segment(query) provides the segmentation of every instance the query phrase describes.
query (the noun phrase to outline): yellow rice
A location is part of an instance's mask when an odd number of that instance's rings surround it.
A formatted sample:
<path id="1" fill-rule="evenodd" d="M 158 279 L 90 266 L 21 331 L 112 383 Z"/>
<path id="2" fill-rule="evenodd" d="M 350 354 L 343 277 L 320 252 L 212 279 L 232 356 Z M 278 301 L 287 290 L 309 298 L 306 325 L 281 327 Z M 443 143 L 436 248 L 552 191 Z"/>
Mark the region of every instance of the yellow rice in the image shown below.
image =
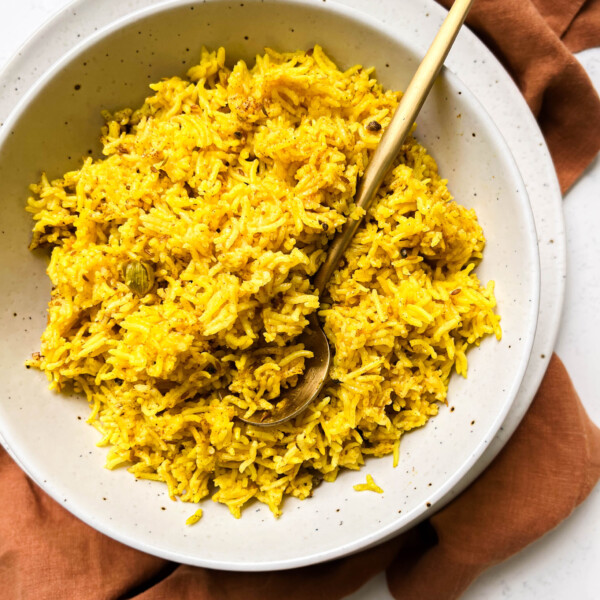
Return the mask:
<path id="1" fill-rule="evenodd" d="M 203 511 L 202 509 L 198 509 L 190 516 L 186 519 L 186 525 L 190 526 L 195 524 L 201 519 L 203 515 Z"/>
<path id="2" fill-rule="evenodd" d="M 354 490 L 359 491 L 370 491 L 375 492 L 381 494 L 383 493 L 383 489 L 376 484 L 371 474 L 367 474 L 366 479 L 366 483 L 361 484 L 357 484 L 353 486 Z"/>
<path id="3" fill-rule="evenodd" d="M 381 89 L 372 70 L 356 66 L 341 72 L 318 46 L 307 52 L 280 53 L 267 49 L 250 70 L 241 60 L 231 69 L 225 65 L 225 51 L 205 52 L 184 79 L 175 77 L 156 83 L 142 107 L 107 114 L 102 136 L 104 159 L 85 158 L 82 167 L 52 182 L 44 175 L 27 203 L 34 220 L 32 248 L 44 245 L 52 249 L 48 271 L 53 287 L 40 353 L 30 363 L 46 372 L 53 390 L 68 386 L 86 395 L 92 409 L 89 421 L 102 433 L 100 444 L 108 447 L 107 468 L 126 466 L 135 477 L 165 482 L 172 498 L 196 503 L 210 495 L 239 518 L 242 507 L 255 498 L 279 516 L 284 496 L 306 499 L 320 480 L 334 481 L 341 469 L 360 469 L 366 457 L 392 454 L 397 464 L 399 439 L 406 431 L 423 426 L 445 401 L 451 371 L 467 375 L 466 351 L 489 333 L 501 338 L 492 282 L 482 286 L 474 271 L 486 243 L 474 211 L 454 203 L 432 157 L 411 136 L 321 300 L 310 283 L 336 230 L 359 213 L 352 203 L 357 184 L 401 94 Z M 330 382 L 317 401 L 293 421 L 269 430 L 247 426 L 236 417 L 271 408 L 283 391 L 301 376 L 309 351 L 293 341 L 317 310 L 335 353 Z M 131 260 L 147 261 L 154 271 L 156 283 L 150 292 L 138 298 L 123 281 L 123 267 Z"/>

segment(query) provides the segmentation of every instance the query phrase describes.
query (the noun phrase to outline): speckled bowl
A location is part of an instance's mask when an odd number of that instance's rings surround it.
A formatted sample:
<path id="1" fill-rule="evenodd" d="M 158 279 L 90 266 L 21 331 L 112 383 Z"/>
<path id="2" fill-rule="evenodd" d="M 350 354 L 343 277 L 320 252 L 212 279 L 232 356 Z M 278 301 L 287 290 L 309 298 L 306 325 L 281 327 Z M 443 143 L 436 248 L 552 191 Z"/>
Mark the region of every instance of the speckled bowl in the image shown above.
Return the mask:
<path id="1" fill-rule="evenodd" d="M 335 483 L 321 485 L 309 501 L 286 500 L 282 517 L 276 521 L 264 505 L 252 504 L 239 521 L 232 518 L 225 507 L 205 501 L 203 521 L 190 529 L 184 523 L 194 506 L 169 500 L 162 484 L 134 480 L 125 470 L 110 472 L 102 468 L 106 450 L 95 447 L 99 434 L 82 422 L 89 410 L 82 398 L 58 396 L 48 392 L 44 376 L 24 369 L 24 360 L 38 348 L 50 286 L 45 274 L 46 257 L 28 252 L 31 222 L 24 210 L 28 184 L 37 179 L 43 167 L 52 177 L 77 166 L 84 155 L 99 152 L 100 110 L 135 105 L 146 96 L 148 82 L 181 73 L 198 58 L 200 46 L 226 46 L 230 59 L 250 59 L 266 45 L 291 50 L 321 43 L 341 66 L 359 63 L 376 66 L 379 78 L 385 86 L 404 89 L 421 56 L 416 48 L 403 41 L 402 31 L 393 31 L 365 15 L 329 2 L 308 3 L 274 0 L 231 3 L 219 0 L 204 3 L 171 1 L 143 10 L 102 29 L 66 54 L 21 100 L 0 133 L 0 285 L 3 293 L 0 297 L 0 371 L 3 383 L 0 395 L 0 433 L 12 455 L 37 483 L 72 512 L 97 529 L 131 546 L 175 561 L 221 569 L 266 570 L 289 568 L 324 561 L 363 549 L 414 525 L 465 478 L 500 428 L 513 403 L 530 356 L 536 325 L 540 281 L 535 227 L 520 174 L 501 135 L 478 102 L 456 75 L 444 70 L 420 116 L 417 136 L 435 157 L 457 201 L 476 209 L 489 243 L 478 271 L 481 280 L 495 279 L 504 336 L 501 343 L 488 339 L 469 354 L 469 379 L 452 378 L 448 405 L 424 428 L 404 437 L 399 466 L 393 470 L 391 457 L 371 460 L 360 472 L 343 472 Z M 368 471 L 385 491 L 383 495 L 353 492 L 352 485 L 363 481 Z"/>

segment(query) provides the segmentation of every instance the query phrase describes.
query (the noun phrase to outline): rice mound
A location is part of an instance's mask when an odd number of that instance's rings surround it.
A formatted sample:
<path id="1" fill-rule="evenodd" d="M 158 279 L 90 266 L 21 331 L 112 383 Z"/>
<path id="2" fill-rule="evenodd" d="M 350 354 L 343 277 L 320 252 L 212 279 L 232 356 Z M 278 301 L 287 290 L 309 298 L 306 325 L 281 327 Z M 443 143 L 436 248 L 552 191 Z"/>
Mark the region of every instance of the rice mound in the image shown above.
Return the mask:
<path id="1" fill-rule="evenodd" d="M 250 70 L 242 60 L 230 70 L 225 64 L 225 50 L 203 51 L 200 63 L 189 70 L 186 79 L 174 77 L 150 86 L 153 93 L 138 110 L 125 109 L 105 116 L 102 159 L 86 158 L 81 168 L 51 182 L 44 175 L 27 204 L 35 222 L 31 247 L 50 246 L 49 273 L 53 288 L 40 350 L 29 363 L 46 372 L 52 389 L 71 388 L 86 395 L 92 409 L 89 421 L 103 434 L 99 445 L 108 446 L 107 468 L 126 466 L 135 477 L 165 482 L 171 497 L 194 503 L 209 495 L 239 517 L 243 506 L 255 497 L 279 516 L 285 495 L 306 499 L 321 480 L 333 481 L 341 469 L 360 469 L 367 456 L 397 455 L 402 434 L 425 424 L 445 401 L 451 371 L 467 376 L 466 351 L 488 334 L 501 335 L 492 282 L 482 287 L 474 271 L 486 243 L 474 211 L 454 203 L 431 155 L 412 137 L 404 144 L 395 167 L 320 300 L 310 281 L 324 259 L 328 244 L 347 219 L 359 216 L 353 200 L 357 184 L 401 96 L 381 88 L 372 70 L 356 66 L 342 73 L 318 46 L 306 52 L 278 53 L 268 48 Z M 272 408 L 279 396 L 301 376 L 310 351 L 294 341 L 317 310 L 335 354 L 330 381 L 318 400 L 293 421 L 265 430 L 244 424 L 237 417 Z M 131 261 L 144 261 L 154 271 L 155 285 L 144 296 L 133 293 L 124 281 L 123 269 Z"/>

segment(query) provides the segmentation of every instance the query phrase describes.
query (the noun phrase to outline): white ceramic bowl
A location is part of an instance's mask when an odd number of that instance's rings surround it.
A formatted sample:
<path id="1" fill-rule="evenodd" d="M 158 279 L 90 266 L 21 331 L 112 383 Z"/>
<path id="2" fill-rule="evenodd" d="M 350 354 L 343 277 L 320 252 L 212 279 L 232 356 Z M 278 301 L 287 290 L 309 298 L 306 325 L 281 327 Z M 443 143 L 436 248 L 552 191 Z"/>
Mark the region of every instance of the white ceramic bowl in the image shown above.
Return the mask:
<path id="1" fill-rule="evenodd" d="M 232 519 L 226 508 L 206 500 L 202 522 L 190 529 L 183 524 L 195 507 L 170 501 L 162 484 L 135 480 L 125 470 L 110 472 L 102 468 L 106 451 L 95 447 L 99 434 L 82 422 L 88 412 L 86 401 L 49 393 L 43 374 L 25 370 L 24 361 L 39 345 L 50 288 L 45 272 L 46 258 L 27 251 L 31 222 L 24 209 L 28 183 L 36 181 L 43 167 L 53 177 L 79 165 L 80 157 L 99 150 L 100 109 L 136 105 L 146 96 L 148 82 L 183 72 L 198 58 L 200 46 L 226 46 L 230 60 L 250 59 L 265 46 L 292 50 L 320 43 L 342 67 L 358 63 L 377 66 L 378 78 L 385 86 L 404 89 L 421 57 L 402 41 L 402 31 L 392 31 L 366 16 L 329 2 L 314 4 L 277 0 L 232 3 L 216 0 L 207 3 L 169 2 L 138 12 L 100 31 L 72 50 L 33 87 L 17 106 L 0 134 L 0 285 L 3 293 L 0 299 L 0 371 L 4 385 L 0 397 L 0 432 L 13 456 L 37 483 L 76 515 L 104 533 L 141 550 L 181 562 L 215 568 L 243 570 L 273 570 L 316 563 L 362 549 L 410 527 L 462 480 L 495 436 L 512 405 L 528 361 L 535 332 L 540 284 L 536 235 L 527 196 L 517 168 L 499 131 L 458 77 L 445 70 L 420 114 L 417 135 L 437 160 L 457 201 L 475 207 L 489 243 L 478 273 L 482 280 L 495 279 L 504 336 L 501 344 L 490 338 L 469 354 L 469 379 L 452 378 L 448 405 L 426 427 L 403 438 L 399 467 L 392 469 L 391 457 L 371 460 L 360 472 L 343 472 L 335 483 L 321 485 L 309 501 L 286 500 L 282 517 L 276 521 L 265 506 L 256 504 L 246 509 L 241 520 Z M 369 472 L 386 492 L 382 495 L 354 492 L 352 486 Z"/>

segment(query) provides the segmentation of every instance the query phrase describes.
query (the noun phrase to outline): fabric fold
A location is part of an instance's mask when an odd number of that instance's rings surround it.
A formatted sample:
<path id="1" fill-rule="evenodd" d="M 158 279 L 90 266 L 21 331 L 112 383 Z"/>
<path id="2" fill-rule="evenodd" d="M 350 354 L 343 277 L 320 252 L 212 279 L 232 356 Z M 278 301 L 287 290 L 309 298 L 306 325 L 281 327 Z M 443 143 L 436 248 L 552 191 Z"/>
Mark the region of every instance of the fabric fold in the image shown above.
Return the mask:
<path id="1" fill-rule="evenodd" d="M 567 48 L 572 52 L 577 52 L 600 45 L 600 0 L 587 0 L 580 12 L 577 18 L 572 21 L 563 36 L 563 41 Z"/>
<path id="2" fill-rule="evenodd" d="M 558 174 L 563 193 L 570 187 L 600 150 L 600 101 L 586 72 L 559 36 L 567 30 L 569 43 L 575 48 L 582 49 L 581 43 L 597 44 L 600 37 L 600 0 L 590 0 L 586 2 L 565 0 L 475 0 L 466 23 L 495 54 L 511 74 L 537 119 L 545 138 Z M 452 4 L 452 0 L 439 0 L 447 8 Z"/>

